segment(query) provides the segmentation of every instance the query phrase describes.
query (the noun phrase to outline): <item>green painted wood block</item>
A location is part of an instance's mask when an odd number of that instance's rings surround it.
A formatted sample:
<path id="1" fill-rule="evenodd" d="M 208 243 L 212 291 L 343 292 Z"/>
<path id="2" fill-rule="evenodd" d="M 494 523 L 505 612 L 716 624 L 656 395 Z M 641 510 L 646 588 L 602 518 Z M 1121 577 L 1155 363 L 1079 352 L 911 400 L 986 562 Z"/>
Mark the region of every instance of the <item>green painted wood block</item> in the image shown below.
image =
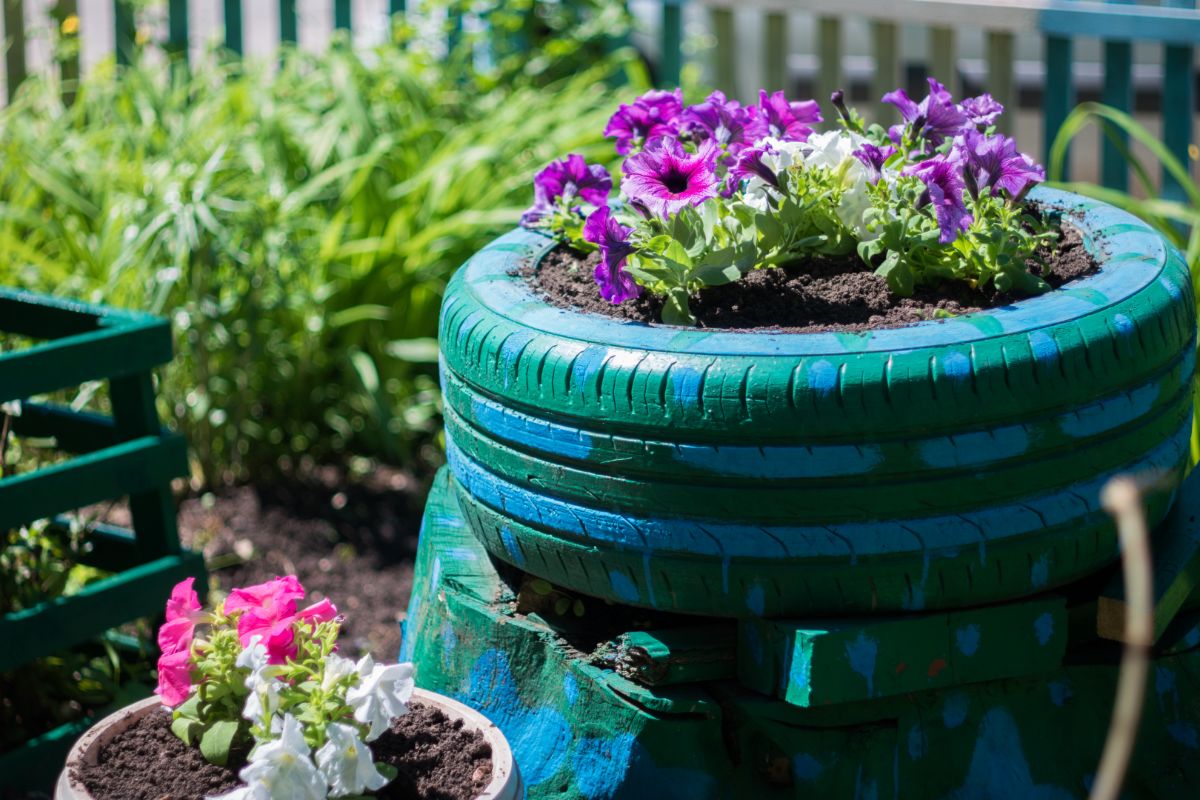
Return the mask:
<path id="1" fill-rule="evenodd" d="M 747 620 L 739 621 L 738 678 L 746 686 L 802 708 L 866 700 L 974 682 L 1047 671 L 1059 666 L 1066 646 L 1068 629 L 1065 600 L 1058 597 L 959 612 L 830 622 Z"/>

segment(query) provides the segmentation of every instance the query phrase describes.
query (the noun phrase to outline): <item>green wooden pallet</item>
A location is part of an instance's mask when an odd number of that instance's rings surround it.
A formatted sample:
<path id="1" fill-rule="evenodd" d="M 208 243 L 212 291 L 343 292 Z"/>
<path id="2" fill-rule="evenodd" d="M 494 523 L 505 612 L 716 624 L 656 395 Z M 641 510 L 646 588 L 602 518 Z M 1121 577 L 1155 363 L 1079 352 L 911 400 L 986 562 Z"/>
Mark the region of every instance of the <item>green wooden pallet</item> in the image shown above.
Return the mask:
<path id="1" fill-rule="evenodd" d="M 0 353 L 0 403 L 20 400 L 20 413 L 11 419 L 13 435 L 52 439 L 57 450 L 69 458 L 31 472 L 0 478 L 0 530 L 8 530 L 101 502 L 128 497 L 133 529 L 95 523 L 86 533 L 90 548 L 80 561 L 110 574 L 76 593 L 6 614 L 0 620 L 0 672 L 79 644 L 134 619 L 159 614 L 172 585 L 188 576 L 204 577 L 203 556 L 180 549 L 170 482 L 188 472 L 186 444 L 181 436 L 163 431 L 155 406 L 152 371 L 173 357 L 169 323 L 156 317 L 0 288 L 0 332 L 33 344 Z M 81 411 L 35 398 L 95 381 L 107 382 L 112 416 Z M 83 729 L 69 724 L 30 743 L 30 747 L 58 748 Z"/>

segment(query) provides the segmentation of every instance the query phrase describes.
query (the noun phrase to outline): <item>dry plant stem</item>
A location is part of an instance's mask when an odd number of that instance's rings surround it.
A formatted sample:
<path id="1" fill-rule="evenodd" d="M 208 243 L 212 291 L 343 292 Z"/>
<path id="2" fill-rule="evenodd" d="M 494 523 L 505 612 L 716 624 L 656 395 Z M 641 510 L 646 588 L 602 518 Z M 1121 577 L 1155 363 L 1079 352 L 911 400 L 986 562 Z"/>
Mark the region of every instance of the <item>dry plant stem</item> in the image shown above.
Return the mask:
<path id="1" fill-rule="evenodd" d="M 1116 520 L 1123 557 L 1122 561 L 1127 597 L 1127 611 L 1125 619 L 1125 640 L 1111 724 L 1090 796 L 1091 800 L 1116 800 L 1130 760 L 1143 707 L 1148 667 L 1148 657 L 1153 635 L 1153 592 L 1148 530 L 1139 485 L 1130 477 L 1116 477 L 1104 487 L 1101 496 L 1103 506 Z"/>

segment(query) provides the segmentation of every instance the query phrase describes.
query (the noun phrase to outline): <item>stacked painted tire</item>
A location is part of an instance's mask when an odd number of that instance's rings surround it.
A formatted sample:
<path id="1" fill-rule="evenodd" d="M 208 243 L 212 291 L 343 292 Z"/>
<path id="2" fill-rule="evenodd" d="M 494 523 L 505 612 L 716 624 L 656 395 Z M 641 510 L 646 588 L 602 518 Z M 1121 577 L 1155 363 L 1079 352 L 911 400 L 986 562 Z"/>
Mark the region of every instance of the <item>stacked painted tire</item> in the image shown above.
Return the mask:
<path id="1" fill-rule="evenodd" d="M 449 284 L 440 322 L 448 454 L 460 502 L 475 533 L 494 557 L 565 588 L 633 605 L 716 616 L 850 613 L 960 607 L 1026 595 L 1080 578 L 1111 563 L 1118 554 L 1114 527 L 1099 506 L 1099 489 L 1116 472 L 1152 470 L 1168 473 L 1163 489 L 1148 499 L 1152 524 L 1163 518 L 1187 461 L 1196 327 L 1190 279 L 1180 255 L 1137 219 L 1104 204 L 1043 188 L 1034 196 L 1078 229 L 1102 267 L 1097 273 L 1043 296 L 984 312 L 884 331 L 802 334 L 698 330 L 628 323 L 554 307 L 532 295 L 518 271 L 556 246 L 552 238 L 520 229 L 502 237 L 474 256 Z"/>

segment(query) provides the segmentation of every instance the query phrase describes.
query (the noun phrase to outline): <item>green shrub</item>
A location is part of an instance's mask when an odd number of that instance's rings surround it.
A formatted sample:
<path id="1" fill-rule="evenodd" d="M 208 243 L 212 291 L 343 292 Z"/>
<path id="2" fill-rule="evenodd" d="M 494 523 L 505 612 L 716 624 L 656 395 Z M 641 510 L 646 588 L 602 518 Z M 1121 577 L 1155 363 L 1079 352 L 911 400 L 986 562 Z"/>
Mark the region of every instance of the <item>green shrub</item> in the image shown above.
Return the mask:
<path id="1" fill-rule="evenodd" d="M 162 313 L 174 320 L 178 358 L 161 378 L 163 411 L 190 439 L 198 471 L 208 483 L 240 478 L 298 457 L 331 459 L 351 451 L 405 464 L 438 456 L 428 444 L 439 429 L 435 334 L 442 287 L 450 274 L 487 240 L 513 224 L 530 200 L 529 175 L 562 152 L 583 152 L 590 160 L 609 161 L 614 153 L 599 133 L 618 98 L 614 83 L 631 82 L 620 94 L 641 91 L 645 79 L 622 50 L 597 61 L 561 54 L 563 78 L 543 70 L 479 73 L 463 48 L 441 63 L 417 48 L 387 46 L 362 54 L 337 45 L 321 56 L 289 52 L 274 76 L 270 64 L 198 67 L 192 73 L 146 64 L 101 70 L 83 82 L 73 106 L 63 106 L 54 83 L 32 81 L 0 119 L 0 283 Z"/>

